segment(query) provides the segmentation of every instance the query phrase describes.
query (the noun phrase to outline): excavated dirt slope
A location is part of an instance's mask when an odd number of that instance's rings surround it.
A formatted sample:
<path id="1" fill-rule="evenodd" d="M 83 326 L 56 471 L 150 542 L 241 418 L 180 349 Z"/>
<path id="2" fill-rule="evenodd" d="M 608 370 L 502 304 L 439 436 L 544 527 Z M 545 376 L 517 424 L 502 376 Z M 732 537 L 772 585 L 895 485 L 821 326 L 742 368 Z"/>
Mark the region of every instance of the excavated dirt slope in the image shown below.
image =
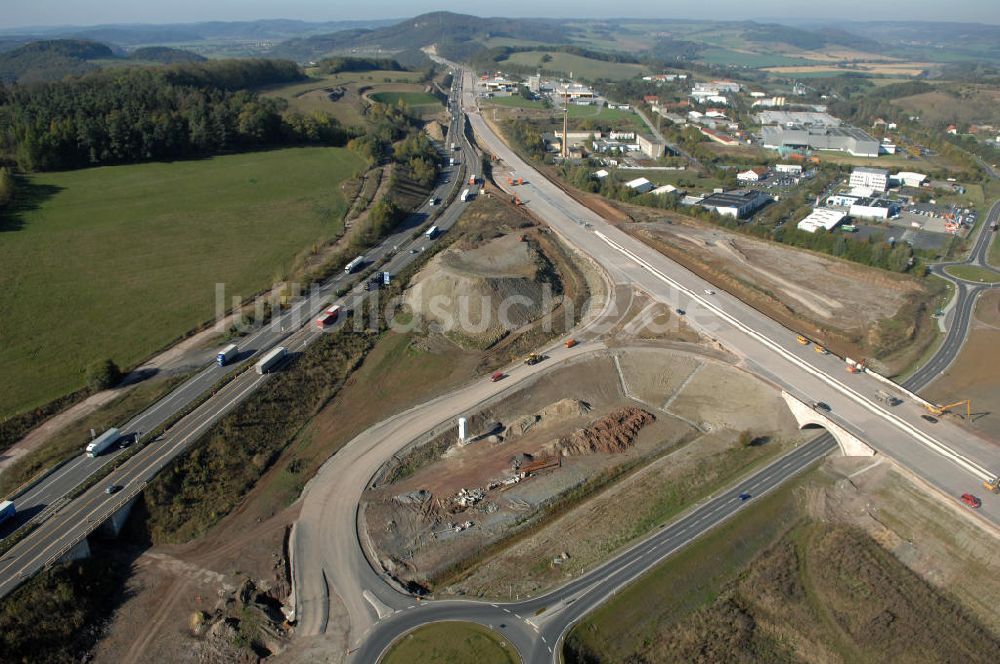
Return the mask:
<path id="1" fill-rule="evenodd" d="M 553 293 L 557 290 L 549 281 L 551 270 L 544 270 L 547 261 L 530 243 L 521 241 L 519 235 L 511 234 L 487 242 L 476 248 L 452 248 L 433 258 L 414 279 L 414 285 L 404 294 L 404 302 L 417 317 L 461 346 L 485 349 L 496 343 L 509 333 L 540 318 L 554 309 L 561 299 Z"/>

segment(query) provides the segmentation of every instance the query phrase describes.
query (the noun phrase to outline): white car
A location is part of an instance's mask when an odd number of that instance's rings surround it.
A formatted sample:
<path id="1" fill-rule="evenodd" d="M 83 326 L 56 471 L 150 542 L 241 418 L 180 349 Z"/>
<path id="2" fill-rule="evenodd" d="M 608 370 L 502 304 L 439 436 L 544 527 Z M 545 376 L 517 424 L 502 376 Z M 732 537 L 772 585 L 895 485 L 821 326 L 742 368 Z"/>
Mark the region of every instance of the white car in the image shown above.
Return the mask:
<path id="1" fill-rule="evenodd" d="M 706 295 L 714 295 L 715 293 L 715 291 L 710 289 L 705 289 L 705 291 L 704 291 Z"/>

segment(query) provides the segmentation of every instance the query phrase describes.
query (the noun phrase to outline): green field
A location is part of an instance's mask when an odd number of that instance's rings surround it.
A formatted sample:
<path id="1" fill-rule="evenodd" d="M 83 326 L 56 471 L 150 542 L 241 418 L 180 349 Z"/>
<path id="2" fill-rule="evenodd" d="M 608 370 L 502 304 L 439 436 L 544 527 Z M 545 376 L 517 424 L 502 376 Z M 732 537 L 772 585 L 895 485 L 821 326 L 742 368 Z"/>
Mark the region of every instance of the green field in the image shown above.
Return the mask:
<path id="1" fill-rule="evenodd" d="M 724 48 L 710 48 L 702 52 L 698 59 L 709 64 L 734 65 L 755 68 L 778 66 L 813 65 L 818 61 L 802 58 L 790 57 L 778 54 L 768 54 L 736 51 Z"/>
<path id="2" fill-rule="evenodd" d="M 633 129 L 640 131 L 645 130 L 645 125 L 636 113 L 630 110 L 610 109 L 605 106 L 586 106 L 576 105 L 571 103 L 568 108 L 569 119 L 574 122 L 573 127 L 577 127 L 579 123 L 590 121 L 607 125 L 611 125 L 612 129 L 623 130 Z M 555 119 L 561 123 L 562 116 L 561 108 L 557 108 L 558 115 Z"/>
<path id="3" fill-rule="evenodd" d="M 0 276 L 0 361 L 6 380 L 0 382 L 0 417 L 29 409 L 83 386 L 85 368 L 96 359 L 111 358 L 123 367 L 132 366 L 160 350 L 191 329 L 215 317 L 215 283 L 226 284 L 226 294 L 248 296 L 267 287 L 288 269 L 297 253 L 340 232 L 345 203 L 338 184 L 364 168 L 361 159 L 343 148 L 294 148 L 192 161 L 97 168 L 30 176 L 21 200 L 23 209 L 3 221 L 11 230 L 1 233 L 0 262 L 5 268 Z"/>
<path id="4" fill-rule="evenodd" d="M 423 74 L 418 72 L 377 70 L 362 72 L 343 72 L 331 75 L 315 76 L 304 82 L 298 82 L 288 85 L 268 86 L 257 90 L 261 95 L 282 98 L 287 101 L 289 109 L 307 114 L 317 112 L 328 113 L 345 125 L 363 125 L 365 121 L 362 114 L 363 103 L 358 94 L 358 88 L 371 86 L 376 88 L 380 85 L 418 82 Z M 326 91 L 343 87 L 346 93 L 336 101 L 331 100 Z"/>
<path id="5" fill-rule="evenodd" d="M 405 635 L 390 648 L 382 660 L 381 664 L 516 664 L 522 661 L 513 646 L 493 631 L 474 623 L 454 622 L 439 622 L 423 626 Z"/>
<path id="6" fill-rule="evenodd" d="M 442 102 L 434 96 L 425 92 L 406 92 L 385 91 L 381 92 L 376 92 L 370 95 L 373 100 L 385 104 L 394 105 L 401 101 L 412 108 L 420 106 L 440 106 Z"/>
<path id="7" fill-rule="evenodd" d="M 512 54 L 508 61 L 514 64 L 530 67 L 537 67 L 545 71 L 558 72 L 568 75 L 572 73 L 573 77 L 579 79 L 594 80 L 598 79 L 621 80 L 639 76 L 646 72 L 648 68 L 638 64 L 607 62 L 572 54 L 557 52 L 526 51 Z M 545 55 L 551 56 L 551 61 L 542 63 L 542 60 Z M 504 63 L 500 63 L 501 69 Z"/>
<path id="8" fill-rule="evenodd" d="M 537 109 L 541 109 L 545 108 L 545 103 L 540 100 L 529 100 L 524 98 L 519 95 L 514 95 L 507 97 L 494 97 L 481 100 L 484 105 L 490 104 L 494 105 L 514 108 Z"/>
<path id="9" fill-rule="evenodd" d="M 1000 272 L 998 272 L 972 265 L 958 265 L 945 268 L 945 270 L 949 275 L 966 280 L 985 283 L 996 283 L 1000 282 Z"/>

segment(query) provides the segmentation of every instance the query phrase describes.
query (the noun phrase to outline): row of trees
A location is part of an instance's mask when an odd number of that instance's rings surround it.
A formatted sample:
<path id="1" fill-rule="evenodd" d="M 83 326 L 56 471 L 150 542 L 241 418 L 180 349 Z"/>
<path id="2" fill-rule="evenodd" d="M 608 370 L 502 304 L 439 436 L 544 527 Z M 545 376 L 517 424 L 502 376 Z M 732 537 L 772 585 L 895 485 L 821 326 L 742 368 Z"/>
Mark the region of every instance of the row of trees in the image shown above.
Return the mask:
<path id="1" fill-rule="evenodd" d="M 286 143 L 344 144 L 349 133 L 328 115 L 286 114 L 284 100 L 261 97 L 245 88 L 297 78 L 302 74 L 294 64 L 260 60 L 181 65 L 158 69 L 135 69 L 106 71 L 57 83 L 13 87 L 0 91 L 0 149 L 24 171 L 50 170 L 195 156 Z"/>
<path id="2" fill-rule="evenodd" d="M 7 207 L 14 199 L 16 188 L 14 177 L 9 168 L 5 167 L 0 167 L 0 211 Z"/>

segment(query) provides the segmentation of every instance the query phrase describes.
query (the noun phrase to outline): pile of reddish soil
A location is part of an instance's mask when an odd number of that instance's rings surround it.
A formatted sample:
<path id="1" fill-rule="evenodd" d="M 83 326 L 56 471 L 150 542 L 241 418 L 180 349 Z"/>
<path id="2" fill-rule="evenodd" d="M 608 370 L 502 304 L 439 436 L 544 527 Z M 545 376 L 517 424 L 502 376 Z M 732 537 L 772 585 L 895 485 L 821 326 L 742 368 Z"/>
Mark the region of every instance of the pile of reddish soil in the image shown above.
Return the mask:
<path id="1" fill-rule="evenodd" d="M 563 456 L 589 454 L 597 452 L 608 453 L 621 453 L 631 447 L 642 427 L 655 421 L 655 415 L 636 407 L 625 407 L 612 412 L 585 429 L 578 430 L 569 437 L 560 440 L 558 448 Z"/>

